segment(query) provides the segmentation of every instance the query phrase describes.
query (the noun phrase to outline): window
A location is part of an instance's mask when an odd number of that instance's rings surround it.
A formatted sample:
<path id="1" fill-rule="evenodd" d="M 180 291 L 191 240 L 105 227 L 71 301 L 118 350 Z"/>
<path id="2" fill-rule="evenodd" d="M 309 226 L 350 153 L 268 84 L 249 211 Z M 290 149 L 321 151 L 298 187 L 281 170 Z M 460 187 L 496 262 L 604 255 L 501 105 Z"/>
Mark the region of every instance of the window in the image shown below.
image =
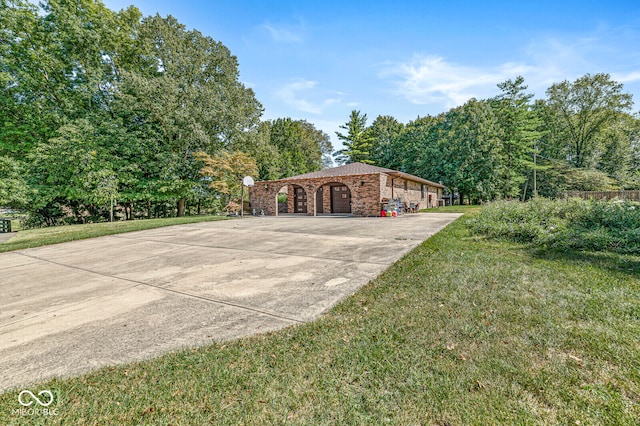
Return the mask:
<path id="1" fill-rule="evenodd" d="M 424 200 L 425 198 L 425 190 L 426 188 L 424 184 L 422 184 L 421 187 L 421 199 Z"/>
<path id="2" fill-rule="evenodd" d="M 404 183 L 404 190 L 407 191 L 408 187 L 408 181 L 405 180 Z"/>

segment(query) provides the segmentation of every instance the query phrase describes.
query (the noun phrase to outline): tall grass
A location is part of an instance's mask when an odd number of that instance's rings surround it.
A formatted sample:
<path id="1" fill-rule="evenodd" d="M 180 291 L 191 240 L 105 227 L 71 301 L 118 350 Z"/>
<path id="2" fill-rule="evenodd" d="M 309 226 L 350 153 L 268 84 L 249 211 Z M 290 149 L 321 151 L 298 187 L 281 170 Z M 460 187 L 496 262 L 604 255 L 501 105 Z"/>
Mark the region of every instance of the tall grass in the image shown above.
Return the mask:
<path id="1" fill-rule="evenodd" d="M 587 201 L 581 199 L 553 200 L 538 198 L 525 203 L 513 201 L 502 201 L 493 203 L 485 207 L 480 214 L 471 223 L 472 232 L 504 240 L 526 243 L 563 250 L 572 249 L 592 251 L 610 251 L 625 254 L 640 254 L 640 204 L 631 202 Z"/>

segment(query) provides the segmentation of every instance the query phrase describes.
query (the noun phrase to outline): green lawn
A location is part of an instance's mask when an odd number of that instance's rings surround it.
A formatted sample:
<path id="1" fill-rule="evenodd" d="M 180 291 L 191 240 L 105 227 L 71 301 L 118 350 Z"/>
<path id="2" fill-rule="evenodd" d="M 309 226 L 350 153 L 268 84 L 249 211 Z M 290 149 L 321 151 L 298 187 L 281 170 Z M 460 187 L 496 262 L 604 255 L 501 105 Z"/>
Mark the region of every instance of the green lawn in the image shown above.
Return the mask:
<path id="1" fill-rule="evenodd" d="M 185 217 L 123 221 L 109 223 L 101 223 L 50 227 L 28 230 L 22 230 L 18 227 L 13 229 L 20 231 L 15 236 L 0 244 L 0 252 L 3 252 L 64 242 L 89 238 L 168 226 L 200 222 L 227 219 L 223 216 L 189 216 Z"/>
<path id="2" fill-rule="evenodd" d="M 436 207 L 425 209 L 421 209 L 420 212 L 424 212 L 457 213 L 471 213 L 480 211 L 483 207 L 479 205 L 455 205 L 453 206 L 448 206 Z"/>
<path id="3" fill-rule="evenodd" d="M 49 419 L 61 424 L 229 424 L 409 424 L 444 425 L 503 424 L 632 425 L 640 418 L 640 257 L 587 253 L 534 252 L 522 245 L 487 240 L 469 235 L 465 216 L 394 264 L 386 272 L 318 320 L 276 332 L 169 354 L 147 362 L 103 369 L 81 377 L 33 385 L 31 389 L 53 389 L 59 414 Z M 0 424 L 25 421 L 13 414 L 19 389 L 0 395 Z"/>

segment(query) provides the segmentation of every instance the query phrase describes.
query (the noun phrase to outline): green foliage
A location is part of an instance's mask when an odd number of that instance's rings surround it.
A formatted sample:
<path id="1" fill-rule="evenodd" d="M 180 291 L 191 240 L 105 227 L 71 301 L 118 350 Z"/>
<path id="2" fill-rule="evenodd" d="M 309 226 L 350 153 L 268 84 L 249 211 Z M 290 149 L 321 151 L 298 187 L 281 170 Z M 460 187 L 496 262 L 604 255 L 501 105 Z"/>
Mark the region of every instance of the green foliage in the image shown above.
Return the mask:
<path id="1" fill-rule="evenodd" d="M 497 120 L 499 128 L 499 136 L 502 142 L 501 153 L 501 161 L 504 166 L 500 168 L 500 172 L 497 191 L 503 197 L 510 198 L 519 196 L 523 191 L 523 184 L 525 183 L 528 171 L 532 169 L 532 154 L 535 142 L 540 138 L 541 134 L 538 130 L 541 124 L 540 119 L 535 113 L 530 102 L 533 95 L 525 93 L 527 87 L 522 76 L 518 76 L 514 81 L 508 80 L 497 85 L 503 92 L 489 101 Z"/>
<path id="2" fill-rule="evenodd" d="M 394 148 L 394 143 L 400 136 L 404 128 L 404 125 L 391 116 L 378 116 L 369 127 L 369 131 L 372 137 L 372 145 L 370 153 L 370 158 L 373 164 L 394 169 L 400 169 L 395 165 L 397 162 L 397 154 Z"/>
<path id="3" fill-rule="evenodd" d="M 546 104 L 554 118 L 556 128 L 558 133 L 554 140 L 549 141 L 558 145 L 576 167 L 595 167 L 603 151 L 603 134 L 610 126 L 615 126 L 622 114 L 630 110 L 632 103 L 632 95 L 622 92 L 623 85 L 611 80 L 609 74 L 587 74 L 572 83 L 565 81 L 552 85 L 547 91 L 548 100 Z"/>
<path id="4" fill-rule="evenodd" d="M 622 92 L 622 85 L 612 81 L 607 74 L 587 75 L 571 83 L 565 82 L 551 86 L 547 92 L 549 99 L 533 101 L 522 76 L 497 84 L 502 93 L 485 101 L 472 100 L 435 117 L 420 117 L 403 126 L 392 117 L 380 116 L 366 131 L 374 137 L 370 157 L 377 165 L 403 171 L 444 183 L 451 190 L 473 201 L 531 197 L 533 184 L 533 153 L 537 152 L 536 179 L 538 193 L 552 198 L 570 190 L 636 189 L 640 184 L 640 116 L 627 114 L 631 104 L 631 96 Z M 348 124 L 356 123 L 361 114 L 357 111 Z"/>
<path id="5" fill-rule="evenodd" d="M 0 156 L 0 206 L 20 208 L 25 208 L 31 196 L 31 190 L 24 178 L 23 166 L 17 161 L 8 157 Z"/>
<path id="6" fill-rule="evenodd" d="M 606 191 L 619 189 L 614 179 L 610 178 L 607 174 L 599 170 L 581 169 L 575 168 L 565 164 L 556 162 L 542 168 L 537 174 L 537 189 L 539 194 L 545 197 L 562 197 L 564 192 L 569 191 Z"/>
<path id="7" fill-rule="evenodd" d="M 581 199 L 559 200 L 555 201 L 543 198 L 537 198 L 524 203 L 512 201 L 501 201 L 490 204 L 483 209 L 480 215 L 470 222 L 473 232 L 491 237 L 532 244 L 540 246 L 564 250 L 574 249 L 593 251 L 611 251 L 619 253 L 640 254 L 640 204 L 631 202 L 585 201 Z"/>
<path id="8" fill-rule="evenodd" d="M 269 176 L 260 175 L 261 179 L 271 178 L 276 179 L 320 170 L 323 166 L 326 155 L 332 151 L 331 143 L 328 135 L 317 129 L 310 123 L 304 120 L 294 120 L 290 118 L 280 118 L 269 122 L 269 145 L 274 156 L 264 158 L 264 163 L 271 164 L 273 168 Z M 263 170 L 266 168 L 263 164 L 259 169 Z"/>
<path id="9" fill-rule="evenodd" d="M 252 91 L 239 82 L 237 60 L 224 45 L 194 30 L 189 31 L 173 17 L 144 17 L 133 7 L 115 13 L 96 0 L 63 1 L 47 0 L 36 6 L 29 2 L 0 0 L 0 129 L 0 155 L 17 159 L 29 173 L 28 183 L 34 190 L 28 204 L 34 222 L 53 224 L 63 220 L 88 221 L 104 219 L 104 205 L 115 196 L 127 210 L 129 219 L 135 203 L 145 205 L 150 217 L 153 209 L 161 214 L 173 214 L 164 206 L 177 202 L 178 214 L 184 213 L 186 202 L 196 203 L 201 197 L 199 167 L 193 152 L 202 151 L 210 155 L 245 144 L 252 149 L 262 108 Z"/>
<path id="10" fill-rule="evenodd" d="M 498 184 L 501 171 L 506 166 L 500 154 L 502 146 L 498 134 L 497 122 L 492 110 L 486 102 L 472 99 L 464 105 L 451 110 L 439 118 L 435 127 L 430 127 L 430 134 L 426 140 L 429 145 L 426 149 L 419 149 L 419 156 L 424 172 L 432 171 L 426 175 L 432 180 L 439 181 L 460 194 L 460 199 L 467 195 L 475 199 L 493 199 L 498 193 Z"/>
<path id="11" fill-rule="evenodd" d="M 371 132 L 366 126 L 367 118 L 366 114 L 361 114 L 360 111 L 352 110 L 349 121 L 339 128 L 348 131 L 346 135 L 336 131 L 337 138 L 342 141 L 344 148 L 336 152 L 336 162 L 339 164 L 344 164 L 356 162 L 360 162 L 369 164 L 373 164 L 371 157 L 371 153 L 374 137 Z"/>
<path id="12" fill-rule="evenodd" d="M 241 198 L 242 181 L 245 176 L 256 176 L 258 171 L 256 163 L 254 159 L 241 151 L 230 152 L 222 152 L 212 157 L 203 152 L 196 153 L 196 158 L 205 164 L 200 172 L 203 177 L 211 179 L 210 188 L 215 190 L 219 193 L 227 195 L 230 201 L 239 202 Z"/>

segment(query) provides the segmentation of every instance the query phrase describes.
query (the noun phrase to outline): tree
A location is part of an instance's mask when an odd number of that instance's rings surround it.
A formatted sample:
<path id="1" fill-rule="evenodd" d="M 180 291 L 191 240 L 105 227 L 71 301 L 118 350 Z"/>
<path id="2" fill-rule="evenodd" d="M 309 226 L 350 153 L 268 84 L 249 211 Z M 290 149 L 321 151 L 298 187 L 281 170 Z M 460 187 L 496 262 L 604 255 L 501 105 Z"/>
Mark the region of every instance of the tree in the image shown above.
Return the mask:
<path id="1" fill-rule="evenodd" d="M 277 165 L 276 179 L 320 170 L 326 162 L 326 158 L 332 150 L 331 143 L 327 134 L 317 129 L 310 123 L 304 120 L 294 120 L 290 118 L 279 118 L 270 122 L 269 127 L 269 143 L 277 153 L 277 157 L 267 160 Z"/>
<path id="2" fill-rule="evenodd" d="M 453 109 L 446 113 L 439 125 L 438 144 L 440 154 L 437 167 L 440 181 L 453 190 L 457 190 L 462 204 L 465 195 L 478 199 L 484 200 L 491 199 L 498 194 L 499 176 L 504 165 L 501 161 L 501 154 L 502 147 L 498 135 L 499 131 L 497 121 L 490 106 L 485 102 L 472 99 L 464 105 Z"/>
<path id="3" fill-rule="evenodd" d="M 199 151 L 213 154 L 233 145 L 245 131 L 256 131 L 261 108 L 251 89 L 245 88 L 238 80 L 237 61 L 225 46 L 196 31 L 188 31 L 172 17 L 153 16 L 144 19 L 140 28 L 140 36 L 143 49 L 153 59 L 142 73 L 125 72 L 121 89 L 126 103 L 135 102 L 137 113 L 131 118 L 153 128 L 153 134 L 160 136 L 157 145 L 163 153 L 169 167 L 163 175 L 166 179 L 165 189 L 177 199 L 177 216 L 184 216 L 186 200 L 191 194 L 197 175 L 193 153 Z"/>
<path id="4" fill-rule="evenodd" d="M 547 105 L 553 114 L 552 118 L 558 123 L 562 131 L 561 138 L 553 142 L 560 145 L 568 159 L 577 167 L 594 168 L 604 151 L 602 134 L 605 129 L 620 119 L 620 114 L 629 111 L 632 105 L 632 95 L 623 92 L 623 85 L 612 80 L 609 75 L 600 73 L 595 75 L 587 74 L 572 83 L 565 81 L 552 85 L 547 91 Z"/>
<path id="5" fill-rule="evenodd" d="M 369 164 L 374 163 L 371 159 L 371 152 L 373 137 L 366 127 L 367 118 L 366 114 L 361 114 L 360 111 L 352 110 L 349 121 L 339 128 L 348 131 L 346 135 L 336 131 L 337 138 L 342 141 L 344 148 L 336 152 L 336 162 L 339 164 L 344 164 L 356 162 L 361 162 Z"/>
<path id="6" fill-rule="evenodd" d="M 108 10 L 101 2 L 92 0 L 64 1 L 52 0 L 40 2 L 40 8 L 31 2 L 20 0 L 0 0 L 0 84 L 3 89 L 0 93 L 0 153 L 18 158 L 24 157 L 37 143 L 45 141 L 54 136 L 56 130 L 70 120 L 88 117 L 104 111 L 111 96 L 117 76 L 116 67 L 123 61 L 119 58 L 126 56 L 117 51 L 130 51 L 127 45 L 131 43 L 133 31 L 132 26 L 140 17 L 140 12 L 133 6 L 119 13 Z"/>
<path id="7" fill-rule="evenodd" d="M 30 178 L 32 186 L 38 191 L 34 201 L 34 208 L 42 213 L 48 223 L 55 221 L 56 217 L 48 216 L 45 212 L 57 210 L 52 205 L 61 205 L 68 206 L 80 222 L 86 221 L 87 212 L 93 216 L 100 215 L 100 211 L 104 210 L 108 201 L 117 194 L 117 179 L 94 126 L 87 119 L 79 119 L 58 129 L 57 136 L 46 142 L 39 143 L 30 154 Z"/>
<path id="8" fill-rule="evenodd" d="M 245 176 L 257 176 L 258 170 L 255 160 L 245 153 L 238 151 L 229 153 L 224 151 L 210 157 L 206 152 L 200 152 L 196 153 L 196 158 L 204 164 L 200 171 L 201 177 L 211 178 L 210 188 L 228 197 L 228 202 L 239 202 L 241 197 L 242 181 Z"/>
<path id="9" fill-rule="evenodd" d="M 436 117 L 429 116 L 421 117 L 409 122 L 403 129 L 399 136 L 393 139 L 389 148 L 390 160 L 385 166 L 389 168 L 433 179 L 442 175 L 444 160 L 440 145 L 443 139 L 441 126 L 444 115 Z"/>
<path id="10" fill-rule="evenodd" d="M 393 168 L 395 163 L 397 163 L 396 158 L 397 152 L 394 148 L 394 142 L 402 133 L 404 125 L 391 116 L 384 116 L 380 115 L 374 120 L 369 129 L 372 139 L 372 145 L 370 154 L 370 158 L 373 163 L 379 166 Z"/>
<path id="11" fill-rule="evenodd" d="M 527 173 L 533 168 L 532 155 L 534 148 L 535 142 L 539 140 L 541 135 L 538 129 L 540 125 L 539 117 L 533 109 L 530 103 L 533 95 L 525 92 L 527 88 L 521 75 L 514 80 L 508 80 L 497 85 L 503 93 L 489 100 L 499 126 L 499 134 L 502 144 L 501 156 L 505 167 L 502 167 L 497 190 L 501 196 L 510 198 L 518 196 L 522 192 L 524 184 L 527 178 Z"/>
<path id="12" fill-rule="evenodd" d="M 15 159 L 8 157 L 0 156 L 0 206 L 19 208 L 25 208 L 31 196 L 31 190 L 24 178 L 24 173 L 22 165 Z"/>
<path id="13" fill-rule="evenodd" d="M 633 116 L 628 114 L 619 114 L 616 120 L 606 126 L 601 133 L 600 142 L 603 147 L 603 151 L 596 168 L 604 172 L 609 176 L 616 180 L 622 187 L 626 187 L 632 189 L 636 188 L 634 177 L 638 170 L 637 165 L 634 165 L 634 145 L 636 145 L 640 136 L 640 120 Z"/>

